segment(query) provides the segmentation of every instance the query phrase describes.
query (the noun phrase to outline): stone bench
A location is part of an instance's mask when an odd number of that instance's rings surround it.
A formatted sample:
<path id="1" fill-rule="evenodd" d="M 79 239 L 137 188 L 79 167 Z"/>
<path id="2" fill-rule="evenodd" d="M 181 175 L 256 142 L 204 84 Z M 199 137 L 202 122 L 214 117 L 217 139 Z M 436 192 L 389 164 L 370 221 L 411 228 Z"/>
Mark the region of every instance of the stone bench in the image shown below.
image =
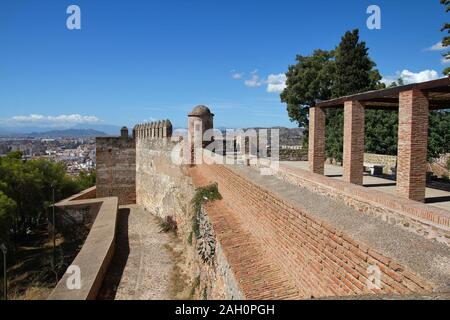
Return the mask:
<path id="1" fill-rule="evenodd" d="M 385 166 L 385 165 L 378 164 L 364 163 L 364 170 L 365 170 L 369 171 L 372 176 L 377 175 L 381 175 L 383 174 L 383 170 Z"/>

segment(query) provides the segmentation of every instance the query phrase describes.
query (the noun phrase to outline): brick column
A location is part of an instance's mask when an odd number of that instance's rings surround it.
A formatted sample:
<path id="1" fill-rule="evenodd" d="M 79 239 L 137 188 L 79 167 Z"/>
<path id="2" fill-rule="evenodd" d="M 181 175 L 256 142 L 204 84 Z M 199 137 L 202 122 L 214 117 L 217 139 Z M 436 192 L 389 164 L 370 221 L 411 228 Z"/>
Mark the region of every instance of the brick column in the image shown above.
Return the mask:
<path id="1" fill-rule="evenodd" d="M 428 124 L 429 110 L 429 103 L 427 97 L 419 90 L 414 89 L 410 91 L 401 92 L 399 98 L 399 129 L 398 134 L 399 138 L 398 143 L 397 184 L 397 191 L 399 195 L 414 200 L 423 202 L 425 198 L 426 179 L 427 157 Z"/>
<path id="2" fill-rule="evenodd" d="M 309 144 L 308 155 L 310 173 L 311 172 L 324 175 L 325 149 L 325 111 L 322 109 L 317 107 L 313 107 L 309 109 Z"/>
<path id="3" fill-rule="evenodd" d="M 363 173 L 364 151 L 364 137 L 365 115 L 364 105 L 357 101 L 346 101 L 344 105 L 344 135 L 343 158 L 343 180 L 354 184 L 363 185 Z"/>

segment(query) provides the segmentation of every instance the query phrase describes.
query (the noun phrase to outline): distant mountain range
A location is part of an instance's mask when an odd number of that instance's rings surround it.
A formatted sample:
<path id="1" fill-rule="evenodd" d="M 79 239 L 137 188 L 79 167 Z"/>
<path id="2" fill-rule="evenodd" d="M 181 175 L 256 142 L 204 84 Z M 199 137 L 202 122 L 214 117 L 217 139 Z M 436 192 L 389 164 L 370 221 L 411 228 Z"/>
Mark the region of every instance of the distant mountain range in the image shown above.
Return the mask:
<path id="1" fill-rule="evenodd" d="M 6 127 L 0 128 L 0 136 L 3 137 L 40 137 L 38 138 L 47 137 L 51 138 L 56 137 L 66 137 L 70 136 L 75 137 L 85 137 L 100 136 L 111 135 L 118 136 L 120 133 L 120 126 L 103 124 L 87 125 L 79 124 L 69 128 L 65 127 Z"/>
<path id="2" fill-rule="evenodd" d="M 55 130 L 43 132 L 38 132 L 27 134 L 28 135 L 32 137 L 39 138 L 56 138 L 73 137 L 80 138 L 84 137 L 88 137 L 107 136 L 107 134 L 103 132 L 91 129 L 67 129 L 65 130 Z"/>
<path id="3" fill-rule="evenodd" d="M 107 134 L 101 131 L 90 129 L 66 129 L 62 130 L 53 130 L 41 132 L 22 133 L 1 133 L 0 131 L 0 136 L 7 137 L 21 137 L 26 138 L 24 137 L 41 138 L 65 138 L 69 137 L 78 138 L 88 137 L 107 136 Z"/>

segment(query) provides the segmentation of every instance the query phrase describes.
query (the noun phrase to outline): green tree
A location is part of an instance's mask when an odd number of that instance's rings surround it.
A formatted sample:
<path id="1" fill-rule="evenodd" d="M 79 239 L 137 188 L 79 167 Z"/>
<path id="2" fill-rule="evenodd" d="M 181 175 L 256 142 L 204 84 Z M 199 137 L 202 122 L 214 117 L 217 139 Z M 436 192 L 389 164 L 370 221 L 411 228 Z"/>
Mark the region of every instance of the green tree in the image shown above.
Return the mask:
<path id="1" fill-rule="evenodd" d="M 83 190 L 87 189 L 95 185 L 96 183 L 96 171 L 94 170 L 89 171 L 91 172 L 83 172 L 85 171 L 80 172 L 78 176 L 75 180 L 77 187 L 79 192 Z"/>
<path id="2" fill-rule="evenodd" d="M 358 29 L 344 34 L 338 47 L 333 51 L 316 50 L 312 56 L 297 56 L 297 64 L 289 67 L 287 74 L 286 88 L 281 94 L 281 101 L 286 103 L 289 117 L 292 121 L 296 121 L 300 127 L 305 127 L 305 135 L 304 144 L 307 144 L 308 128 L 308 108 L 313 105 L 319 100 L 325 100 L 366 91 L 384 88 L 385 86 L 381 81 L 381 76 L 376 67 L 375 63 L 370 59 L 365 42 L 360 42 Z M 396 142 L 397 132 L 398 113 L 384 110 L 366 110 L 366 151 L 375 153 L 396 154 L 397 146 Z M 327 111 L 326 132 L 326 150 L 327 156 L 342 161 L 343 141 L 343 110 L 331 109 Z M 404 84 L 400 78 L 397 83 Z"/>
<path id="3" fill-rule="evenodd" d="M 300 127 L 308 127 L 308 121 L 309 107 L 315 105 L 316 101 L 321 100 L 327 100 L 331 98 L 332 92 L 333 77 L 335 64 L 334 63 L 334 51 L 317 50 L 310 56 L 304 56 L 298 55 L 296 58 L 297 64 L 288 67 L 286 89 L 280 94 L 281 101 L 287 104 L 287 109 L 290 120 L 298 123 Z"/>
<path id="4" fill-rule="evenodd" d="M 376 68 L 376 64 L 370 59 L 365 42 L 360 42 L 358 30 L 353 30 L 345 33 L 335 51 L 335 73 L 333 77 L 332 98 L 338 98 L 344 96 L 381 88 L 385 86 L 380 82 L 381 76 Z M 342 162 L 343 154 L 343 126 L 344 118 L 342 109 L 331 109 L 327 111 L 326 122 L 326 152 L 327 156 Z M 369 124 L 376 115 L 371 109 L 366 112 L 366 118 Z M 382 118 L 379 125 L 387 130 L 388 123 Z"/>
<path id="5" fill-rule="evenodd" d="M 444 37 L 442 41 L 443 46 L 446 47 L 450 46 L 450 35 L 449 37 L 450 31 L 450 23 L 445 23 L 442 28 L 441 31 L 445 31 L 447 32 L 447 36 Z M 446 8 L 446 12 L 449 12 L 450 10 L 450 0 L 440 0 L 440 3 L 444 5 Z M 450 66 L 443 71 L 445 75 L 449 75 L 450 73 Z M 448 52 L 444 54 L 444 58 L 446 59 L 450 59 L 450 52 Z"/>
<path id="6" fill-rule="evenodd" d="M 375 68 L 376 64 L 370 59 L 365 42 L 359 42 L 359 30 L 355 30 L 346 32 L 336 50 L 336 63 L 333 90 L 332 88 L 333 98 L 337 98 L 348 95 L 384 87 L 380 84 L 381 76 Z"/>
<path id="7" fill-rule="evenodd" d="M 440 110 L 438 111 L 434 111 L 430 113 L 429 120 L 428 148 L 428 157 L 429 161 L 435 158 L 439 157 L 443 154 L 450 153 L 450 112 L 447 110 Z"/>
<path id="8" fill-rule="evenodd" d="M 42 175 L 35 169 L 28 165 L 17 156 L 17 154 L 12 154 L 1 159 L 0 174 L 1 172 L 3 192 L 17 203 L 16 212 L 13 219 L 13 223 L 15 234 L 23 234 L 26 227 L 26 221 L 29 221 L 31 217 L 38 213 L 40 209 L 39 205 L 40 191 L 40 187 L 42 183 Z"/>
<path id="9" fill-rule="evenodd" d="M 385 110 L 366 110 L 365 125 L 365 152 L 379 154 L 392 155 L 397 156 L 398 134 L 398 110 L 396 109 L 391 111 Z"/>
<path id="10" fill-rule="evenodd" d="M 53 189 L 55 192 L 55 201 L 58 201 L 80 191 L 87 182 L 83 180 L 74 179 L 67 175 L 65 167 L 62 163 L 55 163 L 42 159 L 37 160 L 23 161 L 20 153 L 12 153 L 0 159 L 0 191 L 16 202 L 16 208 L 13 218 L 13 227 L 15 236 L 19 236 L 24 235 L 27 228 L 33 227 L 46 212 L 52 201 Z"/>
<path id="11" fill-rule="evenodd" d="M 12 224 L 14 214 L 16 210 L 16 205 L 15 201 L 8 197 L 0 190 L 0 243 L 8 243 L 9 239 L 9 230 Z"/>

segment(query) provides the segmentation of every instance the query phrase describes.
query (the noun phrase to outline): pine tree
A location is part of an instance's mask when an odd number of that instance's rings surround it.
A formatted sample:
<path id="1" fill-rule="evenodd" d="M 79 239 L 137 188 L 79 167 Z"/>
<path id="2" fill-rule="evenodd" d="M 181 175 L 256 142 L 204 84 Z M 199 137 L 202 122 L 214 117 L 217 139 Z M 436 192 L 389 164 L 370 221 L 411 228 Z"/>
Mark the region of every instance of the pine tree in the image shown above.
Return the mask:
<path id="1" fill-rule="evenodd" d="M 332 91 L 333 98 L 336 98 L 357 93 L 383 88 L 385 86 L 380 83 L 381 76 L 375 68 L 376 64 L 370 59 L 365 42 L 359 42 L 359 30 L 347 31 L 336 50 L 335 68 L 335 72 Z M 327 157 L 334 158 L 339 161 L 342 161 L 343 155 L 343 126 L 344 118 L 342 109 L 331 109 L 327 111 L 326 144 L 326 149 Z M 371 124 L 371 117 L 378 117 L 373 110 L 368 110 L 366 116 Z M 388 122 L 379 124 L 383 127 Z"/>
<path id="2" fill-rule="evenodd" d="M 450 36 L 447 35 L 447 36 L 443 38 L 442 43 L 443 46 L 446 47 L 450 46 Z M 450 10 L 450 0 L 440 0 L 441 4 L 444 4 L 442 5 L 446 6 L 446 12 L 449 12 Z M 450 23 L 445 23 L 442 28 L 441 31 L 447 31 L 447 34 L 450 34 Z M 448 76 L 449 74 L 450 76 L 450 66 L 443 71 L 443 73 Z M 444 54 L 444 59 L 449 60 L 450 60 L 450 52 L 448 52 Z"/>
<path id="3" fill-rule="evenodd" d="M 379 86 L 379 81 L 382 79 L 377 70 L 374 70 L 375 64 L 369 57 L 367 48 L 365 42 L 359 42 L 359 30 L 356 29 L 351 32 L 349 30 L 342 38 L 341 42 L 336 50 L 336 70 L 333 89 L 333 97 L 336 98 L 375 89 Z"/>
<path id="4" fill-rule="evenodd" d="M 305 127 L 304 147 L 307 146 L 308 129 L 309 119 L 309 107 L 315 105 L 316 101 L 321 100 L 326 100 L 330 99 L 332 95 L 331 91 L 334 71 L 334 51 L 317 50 L 310 56 L 304 56 L 298 55 L 296 58 L 297 64 L 289 66 L 287 74 L 286 88 L 280 95 L 281 101 L 287 104 L 287 109 L 290 120 L 298 123 L 299 127 Z"/>

